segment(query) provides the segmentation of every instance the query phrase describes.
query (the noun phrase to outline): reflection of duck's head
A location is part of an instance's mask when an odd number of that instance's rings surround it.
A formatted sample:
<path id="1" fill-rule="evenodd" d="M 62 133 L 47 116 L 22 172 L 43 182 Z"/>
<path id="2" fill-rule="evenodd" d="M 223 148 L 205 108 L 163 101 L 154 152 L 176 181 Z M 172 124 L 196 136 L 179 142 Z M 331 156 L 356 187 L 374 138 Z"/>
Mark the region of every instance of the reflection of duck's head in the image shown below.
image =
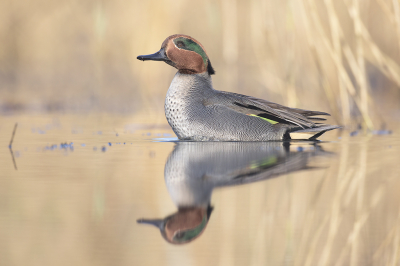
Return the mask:
<path id="1" fill-rule="evenodd" d="M 141 223 L 150 224 L 155 226 L 159 228 L 162 235 L 166 241 L 172 244 L 185 244 L 190 242 L 199 237 L 206 227 L 210 218 L 211 213 L 213 209 L 210 205 L 205 208 L 201 207 L 193 207 L 181 208 L 175 213 L 163 219 L 140 219 L 136 222 Z"/>

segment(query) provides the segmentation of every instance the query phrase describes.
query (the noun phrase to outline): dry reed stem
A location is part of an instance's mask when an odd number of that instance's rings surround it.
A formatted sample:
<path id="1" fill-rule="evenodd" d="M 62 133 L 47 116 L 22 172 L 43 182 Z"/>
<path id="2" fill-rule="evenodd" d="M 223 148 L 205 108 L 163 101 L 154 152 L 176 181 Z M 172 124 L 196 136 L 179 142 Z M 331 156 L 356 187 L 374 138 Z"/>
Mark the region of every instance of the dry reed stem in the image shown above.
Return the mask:
<path id="1" fill-rule="evenodd" d="M 262 63 L 259 59 L 256 60 L 260 68 L 261 72 L 261 76 L 258 80 L 258 81 L 275 94 L 283 96 L 282 95 L 284 91 L 285 85 L 285 81 L 281 79 L 269 71 L 264 67 L 263 68 Z M 270 82 L 271 83 L 275 84 L 275 86 L 270 86 Z"/>
<path id="2" fill-rule="evenodd" d="M 380 5 L 382 9 L 386 15 L 386 16 L 390 21 L 394 26 L 396 23 L 396 19 L 393 14 L 390 7 L 389 6 L 386 2 L 387 1 L 381 0 L 377 0 L 375 1 Z"/>
<path id="3" fill-rule="evenodd" d="M 400 210 L 398 214 L 397 220 L 392 228 L 388 233 L 386 237 L 375 251 L 372 257 L 373 260 L 375 261 L 379 261 L 384 254 L 386 252 L 389 250 L 388 246 L 389 246 L 393 239 L 393 243 L 394 247 L 396 245 L 394 244 L 396 235 L 399 229 L 398 225 L 400 224 Z M 394 254 L 396 251 L 397 250 L 393 250 Z M 400 243 L 397 243 L 397 248 L 399 244 Z"/>
<path id="4" fill-rule="evenodd" d="M 252 248 L 252 251 L 255 251 L 252 257 L 252 261 L 251 265 L 259 265 L 261 260 L 262 261 L 266 261 L 266 254 L 264 251 L 265 243 L 265 239 L 266 241 L 265 235 L 269 235 L 266 233 L 267 223 L 267 215 L 268 211 L 263 209 L 262 213 L 263 213 L 261 220 L 256 227 L 257 227 L 257 232 L 258 232 L 254 240 L 254 248 Z M 258 255 L 256 260 L 256 255 Z"/>
<path id="5" fill-rule="evenodd" d="M 336 53 L 324 31 L 321 26 L 321 21 L 317 13 L 316 8 L 314 3 L 309 0 L 310 6 L 313 11 L 312 16 L 317 29 L 321 37 L 324 44 L 332 58 L 339 73 L 340 80 L 345 83 L 345 87 L 355 103 L 361 113 L 365 123 L 368 128 L 373 128 L 373 123 L 369 116 L 366 108 L 362 108 L 362 103 L 357 95 L 356 90 L 350 79 L 348 75 L 345 67 L 342 61 L 342 54 Z M 331 0 L 326 0 L 325 3 L 327 7 L 328 12 L 331 26 L 335 32 L 334 38 L 337 39 L 338 38 L 343 42 L 345 41 L 343 35 L 336 12 L 332 4 Z M 348 104 L 345 99 L 343 94 L 341 94 L 342 98 L 342 104 Z"/>
<path id="6" fill-rule="evenodd" d="M 299 264 L 306 266 L 313 265 L 312 263 L 315 257 L 315 256 L 317 245 L 324 228 L 325 228 L 329 220 L 330 216 L 328 214 L 324 219 L 323 221 L 318 227 L 314 234 L 308 249 L 307 256 L 305 260 L 304 264 Z"/>
<path id="7" fill-rule="evenodd" d="M 368 148 L 367 144 L 368 140 L 365 140 L 361 146 L 359 154 L 359 161 L 357 169 L 357 173 L 353 180 L 357 180 L 352 184 L 356 184 L 347 192 L 348 199 L 351 199 L 355 194 L 356 200 L 355 202 L 356 206 L 356 221 L 354 222 L 353 229 L 348 238 L 346 244 L 342 249 L 338 258 L 335 265 L 343 265 L 343 261 L 345 257 L 346 253 L 348 253 L 350 248 L 350 265 L 359 265 L 359 257 L 360 241 L 359 237 L 360 231 L 368 219 L 370 214 L 372 210 L 378 203 L 380 198 L 376 197 L 377 199 L 373 201 L 371 205 L 368 209 L 363 208 L 365 183 L 367 164 L 367 156 Z"/>
<path id="8" fill-rule="evenodd" d="M 373 209 L 377 206 L 379 202 L 382 198 L 383 191 L 383 187 L 381 186 L 376 189 L 376 191 L 373 196 L 374 200 L 371 203 L 368 209 L 366 209 L 361 213 L 357 215 L 358 217 L 356 221 L 354 223 L 353 229 L 348 238 L 346 244 L 343 248 L 338 257 L 338 259 L 335 264 L 336 266 L 343 265 L 344 265 L 344 262 L 345 256 L 348 250 L 348 247 L 351 246 L 352 248 L 353 253 L 354 252 L 355 241 L 359 241 L 359 235 L 360 231 L 365 223 L 366 223 Z M 353 265 L 358 265 L 358 263 L 354 262 L 355 260 L 350 264 Z M 352 254 L 352 256 L 359 254 L 359 253 L 355 254 Z M 396 225 L 396 227 L 394 229 L 398 227 Z"/>
<path id="9" fill-rule="evenodd" d="M 374 128 L 372 122 L 369 116 L 368 105 L 368 85 L 365 67 L 364 53 L 362 40 L 361 29 L 360 5 L 359 0 L 353 0 L 353 3 L 352 7 L 349 11 L 354 22 L 354 29 L 356 40 L 356 50 L 357 60 L 359 71 L 355 73 L 356 78 L 359 86 L 360 92 L 360 101 L 362 112 L 367 117 L 366 122 L 368 128 L 370 129 Z"/>
<path id="10" fill-rule="evenodd" d="M 305 28 L 306 38 L 310 51 L 311 49 L 312 58 L 315 63 L 318 73 L 319 81 L 327 96 L 328 100 L 328 104 L 330 105 L 330 109 L 333 110 L 334 117 L 340 117 L 339 115 L 340 111 L 339 111 L 335 102 L 336 100 L 334 91 L 327 80 L 322 67 L 323 63 L 322 58 L 318 56 L 318 52 L 316 46 L 316 41 L 314 37 L 315 35 L 311 33 L 310 25 L 305 10 L 304 1 L 299 1 L 300 7 L 298 11 Z M 345 111 L 344 113 L 349 113 L 349 111 Z"/>
<path id="11" fill-rule="evenodd" d="M 338 259 L 334 265 L 336 266 L 345 265 L 343 261 L 347 252 L 349 251 L 349 246 L 353 247 L 352 248 L 351 252 L 352 251 L 354 250 L 355 246 L 354 242 L 358 241 L 360 232 L 361 229 L 367 220 L 369 216 L 369 214 L 367 213 L 363 213 L 361 217 L 354 222 L 353 230 L 352 231 L 347 239 L 347 241 L 345 245 L 342 249 L 339 256 L 337 256 Z M 350 261 L 350 265 L 358 265 L 357 262 L 357 258 L 354 257 L 358 255 L 352 252 Z"/>
<path id="12" fill-rule="evenodd" d="M 346 59 L 349 64 L 350 68 L 353 73 L 355 77 L 362 77 L 364 74 L 367 80 L 367 75 L 362 73 L 358 65 L 355 57 L 348 44 L 344 42 L 342 43 L 343 47 L 343 53 Z M 382 117 L 376 107 L 374 100 L 368 90 L 368 91 L 365 95 L 367 99 L 369 107 L 374 113 L 382 118 Z M 364 68 L 364 72 L 365 74 L 365 70 Z M 368 112 L 371 113 L 371 111 Z"/>
<path id="13" fill-rule="evenodd" d="M 375 64 L 381 71 L 385 75 L 394 82 L 400 87 L 400 67 L 397 63 L 382 52 L 372 39 L 368 31 L 363 22 L 359 19 L 359 32 L 363 39 L 365 44 L 370 50 L 372 52 L 373 58 L 370 58 L 370 61 L 375 63 Z M 350 11 L 351 8 L 347 2 L 345 3 Z M 368 53 L 366 53 L 365 56 L 368 57 Z M 350 14 L 351 16 L 351 11 Z"/>
<path id="14" fill-rule="evenodd" d="M 339 74 L 338 79 L 339 77 L 339 82 L 343 82 L 344 86 L 339 88 L 346 88 L 348 93 L 352 96 L 357 106 L 359 105 L 356 96 L 356 91 L 341 61 L 341 55 L 335 53 L 330 43 L 329 39 L 326 35 L 321 25 L 321 21 L 318 15 L 318 12 L 314 3 L 312 0 L 308 0 L 309 5 L 311 10 L 311 17 L 319 35 L 320 39 L 328 51 L 328 53 L 333 60 L 337 69 Z M 342 107 L 348 114 L 350 117 L 350 109 L 349 105 L 348 96 L 344 90 L 340 92 L 341 97 L 341 101 Z M 320 54 L 323 54 L 322 50 Z"/>
<path id="15" fill-rule="evenodd" d="M 356 56 L 354 56 L 344 36 L 334 7 L 331 0 L 324 0 L 327 9 L 332 42 L 330 41 L 321 25 L 322 21 L 320 20 L 316 6 L 314 1 L 308 0 L 309 11 L 311 19 L 318 35 L 319 40 L 323 43 L 334 63 L 338 72 L 338 79 L 343 118 L 345 122 L 349 120 L 350 114 L 349 97 L 351 97 L 361 113 L 362 117 L 367 128 L 372 129 L 374 126 L 369 114 L 370 110 L 369 104 L 373 104 L 368 87 L 368 80 L 365 65 L 365 59 L 369 54 L 364 52 L 364 44 L 371 50 L 378 67 L 383 73 L 400 86 L 400 69 L 396 63 L 385 55 L 372 40 L 360 16 L 360 3 L 354 0 L 350 5 L 349 0 L 345 2 L 349 13 L 354 25 L 354 30 L 356 37 Z M 356 79 L 359 90 L 353 85 L 348 75 L 342 59 L 342 54 L 344 54 Z M 316 43 L 310 32 L 309 23 L 306 15 L 303 15 L 306 27 L 307 36 L 310 42 Z M 316 54 L 321 58 L 322 51 Z M 313 45 L 318 50 L 322 49 L 316 45 Z"/>
<path id="16" fill-rule="evenodd" d="M 308 2 L 310 7 L 308 10 L 311 10 L 311 16 L 313 20 L 312 24 L 309 20 L 309 16 L 304 12 L 303 18 L 306 30 L 307 39 L 311 44 L 312 50 L 316 51 L 314 52 L 315 56 L 316 60 L 315 60 L 318 64 L 319 68 L 322 69 L 320 66 L 324 64 L 319 62 L 326 62 L 323 58 L 324 52 L 320 50 L 322 48 L 318 45 L 318 41 L 321 41 L 321 31 L 323 31 L 323 29 L 317 26 L 317 31 L 319 33 L 320 38 L 315 38 L 316 34 L 313 34 L 310 25 L 315 24 L 319 25 L 318 17 L 316 19 L 316 9 L 314 5 L 309 0 Z M 342 117 L 347 125 L 350 115 L 350 110 L 348 96 L 339 77 L 339 85 L 340 95 L 342 110 Z M 299 2 L 303 5 L 303 10 L 307 10 L 303 2 Z M 328 47 L 329 51 L 329 44 Z M 334 93 L 329 93 L 332 94 Z"/>
<path id="17" fill-rule="evenodd" d="M 323 221 L 318 226 L 316 230 L 313 222 L 317 216 L 316 213 L 318 213 L 315 207 L 318 203 L 318 199 L 321 195 L 321 191 L 323 186 L 326 181 L 331 179 L 334 174 L 332 171 L 327 171 L 317 188 L 313 194 L 314 194 L 311 198 L 311 208 L 308 208 L 306 212 L 304 224 L 306 227 L 304 231 L 303 229 L 300 238 L 300 243 L 298 244 L 299 248 L 295 257 L 294 261 L 295 265 L 307 265 L 307 263 L 311 263 L 312 259 L 314 256 L 318 241 L 322 233 L 324 228 L 328 221 L 329 216 L 327 214 Z M 311 243 L 308 245 L 306 244 Z"/>
<path id="18" fill-rule="evenodd" d="M 225 86 L 235 91 L 237 90 L 238 82 L 238 58 L 239 54 L 238 39 L 238 23 L 237 0 L 222 0 L 222 44 L 224 48 L 222 53 L 222 57 L 226 66 L 229 71 L 224 73 L 224 80 Z"/>
<path id="19" fill-rule="evenodd" d="M 363 210 L 363 205 L 365 189 L 365 184 L 367 164 L 367 157 L 368 145 L 367 147 L 368 140 L 362 143 L 360 151 L 360 159 L 359 163 L 357 179 L 359 179 L 357 187 L 356 210 L 356 225 L 359 224 L 359 229 L 354 226 L 356 235 L 353 237 L 351 245 L 351 265 L 358 265 L 360 249 L 360 237 L 358 237 L 360 231 L 364 223 L 358 223 L 359 219 L 365 223 L 369 216 L 369 211 L 367 216 Z"/>
<path id="20" fill-rule="evenodd" d="M 356 178 L 353 178 L 349 183 L 347 187 L 347 190 L 344 197 L 343 198 L 343 207 L 345 208 L 350 207 L 348 206 L 352 203 L 351 201 L 352 197 L 354 194 L 357 188 L 358 183 Z M 355 176 L 354 175 L 354 172 L 357 170 L 353 168 L 351 170 L 351 175 Z"/>
<path id="21" fill-rule="evenodd" d="M 341 201 L 346 188 L 353 177 L 354 167 L 347 168 L 347 164 L 349 157 L 349 149 L 348 145 L 345 145 L 345 140 L 342 143 L 343 148 L 342 148 L 340 156 L 339 169 L 337 179 L 337 186 L 333 197 L 332 204 L 329 216 L 329 223 L 328 234 L 327 239 L 323 248 L 321 254 L 318 265 L 327 265 L 329 262 L 334 240 L 340 225 L 343 218 L 343 215 L 341 211 Z"/>
<path id="22" fill-rule="evenodd" d="M 398 265 L 398 262 L 400 258 L 399 254 L 400 250 L 399 248 L 400 240 L 400 231 L 399 227 L 397 227 L 396 232 L 395 239 L 394 237 L 392 252 L 393 252 L 392 256 L 392 260 L 391 265 L 393 266 Z"/>
<path id="23" fill-rule="evenodd" d="M 279 95 L 284 98 L 284 94 L 286 85 L 284 80 L 280 78 L 275 74 L 271 73 L 265 63 L 265 61 L 260 55 L 263 51 L 268 45 L 268 41 L 266 40 L 262 31 L 264 24 L 267 24 L 265 20 L 272 21 L 268 24 L 272 24 L 274 23 L 271 17 L 268 16 L 264 17 L 259 15 L 260 9 L 256 0 L 252 1 L 250 12 L 251 12 L 251 29 L 250 33 L 251 39 L 251 44 L 254 54 L 254 60 L 257 64 L 258 68 L 261 72 L 261 74 L 258 81 L 275 94 Z M 269 42 L 279 43 L 275 34 L 271 34 L 267 37 L 275 39 Z M 271 9 L 270 3 L 265 1 L 264 5 L 270 5 L 266 8 Z M 265 7 L 261 7 L 261 11 L 264 11 Z M 275 24 L 271 28 L 277 28 Z"/>
<path id="24" fill-rule="evenodd" d="M 310 218 L 305 221 L 306 226 L 307 225 L 307 229 L 301 238 L 300 247 L 304 246 L 304 252 L 299 251 L 294 261 L 298 265 L 306 265 L 304 266 L 312 265 L 313 260 L 315 259 L 315 255 L 317 248 L 318 241 L 320 237 L 330 218 L 330 215 L 325 215 L 325 217 L 316 230 L 312 222 L 317 212 L 313 207 L 310 214 L 307 214 L 307 218 Z M 333 173 L 334 172 L 328 172 L 328 176 L 325 177 L 323 182 L 330 179 Z M 305 258 L 302 262 L 300 259 L 300 255 L 306 254 Z M 313 202 L 317 202 L 318 198 L 316 194 L 313 198 Z M 309 235 L 312 235 L 311 240 L 309 240 Z M 311 243 L 307 246 L 306 243 Z M 322 187 L 322 183 L 320 187 Z M 316 192 L 319 193 L 319 191 Z"/>
<path id="25" fill-rule="evenodd" d="M 320 60 L 314 48 L 313 52 L 313 56 L 315 63 L 316 63 L 318 72 L 321 79 L 321 84 L 326 94 L 328 99 L 328 103 L 330 106 L 331 110 L 333 110 L 333 114 L 337 117 L 339 117 L 340 112 L 335 102 L 336 101 L 334 91 L 332 87 L 325 76 L 321 67 Z M 349 109 L 343 113 L 350 113 Z M 345 100 L 348 104 L 348 99 L 347 101 Z"/>
<path id="26" fill-rule="evenodd" d="M 348 89 L 350 89 L 349 93 L 359 109 L 366 125 L 369 129 L 373 128 L 373 124 L 371 119 L 368 113 L 368 107 L 364 107 L 368 104 L 368 99 L 367 97 L 359 99 L 356 93 L 356 89 L 349 78 L 346 70 L 342 61 L 342 53 L 336 55 L 334 60 L 340 69 L 341 76 L 343 77 Z M 325 2 L 328 12 L 331 23 L 335 25 L 333 27 L 335 30 L 335 37 L 339 39 L 340 44 L 344 46 L 348 46 L 344 37 L 343 31 L 340 25 L 339 20 L 334 7 L 331 0 L 326 0 Z M 362 90 L 363 86 L 365 91 L 367 81 L 365 71 L 365 65 L 363 59 L 363 52 L 360 53 L 362 48 L 359 43 L 361 42 L 360 39 L 357 43 L 357 52 L 359 53 L 357 63 L 353 63 L 353 65 L 358 65 L 358 70 L 355 74 L 354 72 L 357 82 Z M 360 20 L 359 16 L 353 18 L 354 25 L 358 25 Z M 348 52 L 351 52 L 351 49 L 348 49 Z M 354 27 L 358 29 L 358 26 Z"/>
<path id="27" fill-rule="evenodd" d="M 400 50 L 400 6 L 399 1 L 395 0 L 392 0 L 394 12 L 394 17 L 397 33 L 397 38 L 399 43 L 399 47 L 398 47 Z"/>
<path id="28" fill-rule="evenodd" d="M 336 16 L 328 15 L 329 23 L 331 31 L 331 37 L 333 45 L 333 51 L 334 55 L 338 62 L 337 63 L 342 66 L 343 64 L 342 58 L 341 39 L 340 28 L 338 20 Z M 342 106 L 342 113 L 344 120 L 345 124 L 349 123 L 350 119 L 350 113 L 349 98 L 345 86 L 345 81 L 343 81 L 343 77 L 339 75 L 339 87 L 340 95 Z M 326 7 L 330 15 L 331 13 L 330 11 L 334 9 L 334 8 L 330 0 L 324 0 Z"/>

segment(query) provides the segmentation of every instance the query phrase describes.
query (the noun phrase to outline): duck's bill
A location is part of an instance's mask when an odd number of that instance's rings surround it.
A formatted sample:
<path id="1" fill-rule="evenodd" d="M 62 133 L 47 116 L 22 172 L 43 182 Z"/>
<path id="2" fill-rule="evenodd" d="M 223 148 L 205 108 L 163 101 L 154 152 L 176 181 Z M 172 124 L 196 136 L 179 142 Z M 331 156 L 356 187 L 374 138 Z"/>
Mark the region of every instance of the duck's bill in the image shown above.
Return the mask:
<path id="1" fill-rule="evenodd" d="M 167 58 L 163 49 L 162 49 L 157 52 L 153 54 L 145 55 L 141 55 L 137 57 L 138 60 L 147 61 L 145 60 L 160 61 L 168 61 L 169 59 Z"/>
<path id="2" fill-rule="evenodd" d="M 160 219 L 140 219 L 136 221 L 138 222 L 136 223 L 145 224 L 149 224 L 159 228 L 160 229 L 162 229 L 164 225 L 164 220 Z"/>

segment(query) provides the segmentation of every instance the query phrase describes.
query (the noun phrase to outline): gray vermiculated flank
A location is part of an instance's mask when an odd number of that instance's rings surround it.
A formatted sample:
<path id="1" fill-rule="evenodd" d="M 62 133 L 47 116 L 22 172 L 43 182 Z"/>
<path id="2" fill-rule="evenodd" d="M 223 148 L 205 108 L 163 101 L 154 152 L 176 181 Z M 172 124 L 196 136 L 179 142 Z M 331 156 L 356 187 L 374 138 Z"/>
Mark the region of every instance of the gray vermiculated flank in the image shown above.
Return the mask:
<path id="1" fill-rule="evenodd" d="M 211 78 L 207 73 L 195 74 L 182 74 L 178 72 L 173 79 L 166 96 L 165 105 L 165 112 L 167 120 L 177 136 L 181 139 L 187 139 L 199 141 L 257 141 L 280 140 L 288 129 L 288 125 L 277 124 L 273 125 L 259 118 L 240 113 L 231 108 L 233 94 L 218 91 L 213 89 Z"/>

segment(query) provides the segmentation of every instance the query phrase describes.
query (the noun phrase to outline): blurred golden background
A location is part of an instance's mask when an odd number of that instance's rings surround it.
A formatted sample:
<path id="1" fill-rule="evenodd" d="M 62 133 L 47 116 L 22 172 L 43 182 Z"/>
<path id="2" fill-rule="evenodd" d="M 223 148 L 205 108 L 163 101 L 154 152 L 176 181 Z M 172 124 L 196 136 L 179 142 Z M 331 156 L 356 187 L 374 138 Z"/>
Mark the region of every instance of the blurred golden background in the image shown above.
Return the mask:
<path id="1" fill-rule="evenodd" d="M 398 132 L 400 116 L 400 0 L 207 0 L 203 1 L 163 0 L 100 1 L 0 0 L 0 163 L 0 265 L 180 265 L 309 265 L 400 265 L 400 187 L 398 155 L 400 151 Z M 189 245 L 177 247 L 165 243 L 156 229 L 137 225 L 136 219 L 144 217 L 162 217 L 176 211 L 164 182 L 164 164 L 175 145 L 171 142 L 155 142 L 154 138 L 174 136 L 164 117 L 164 97 L 176 70 L 162 62 L 141 62 L 135 57 L 158 51 L 165 37 L 177 33 L 191 35 L 204 45 L 216 71 L 213 81 L 216 89 L 250 95 L 293 107 L 329 112 L 333 115 L 328 123 L 348 126 L 352 130 L 360 125 L 365 129 L 390 129 L 394 134 L 359 134 L 336 130 L 323 136 L 330 141 L 320 143 L 332 156 L 312 163 L 310 170 L 286 175 L 266 182 L 215 191 L 211 200 L 215 209 L 207 230 L 201 238 Z M 48 150 L 49 146 L 74 142 L 74 151 L 62 149 Z M 16 122 L 18 127 L 11 150 L 7 149 Z M 337 139 L 328 134 L 341 134 Z M 13 155 L 18 169 L 13 166 Z"/>
<path id="2" fill-rule="evenodd" d="M 166 1 L 149 0 L 145 1 L 97 1 L 1 0 L 0 5 L 0 109 L 2 113 L 27 112 L 101 112 L 163 115 L 164 96 L 176 70 L 158 62 L 139 62 L 135 56 L 156 52 L 165 38 L 171 34 L 182 33 L 194 37 L 204 45 L 217 73 L 213 80 L 215 88 L 254 96 L 294 107 L 319 110 L 331 113 L 336 123 L 343 125 L 364 125 L 368 128 L 381 128 L 394 119 L 398 120 L 400 113 L 400 0 L 304 0 L 268 1 L 254 0 L 186 1 L 182 0 Z"/>

